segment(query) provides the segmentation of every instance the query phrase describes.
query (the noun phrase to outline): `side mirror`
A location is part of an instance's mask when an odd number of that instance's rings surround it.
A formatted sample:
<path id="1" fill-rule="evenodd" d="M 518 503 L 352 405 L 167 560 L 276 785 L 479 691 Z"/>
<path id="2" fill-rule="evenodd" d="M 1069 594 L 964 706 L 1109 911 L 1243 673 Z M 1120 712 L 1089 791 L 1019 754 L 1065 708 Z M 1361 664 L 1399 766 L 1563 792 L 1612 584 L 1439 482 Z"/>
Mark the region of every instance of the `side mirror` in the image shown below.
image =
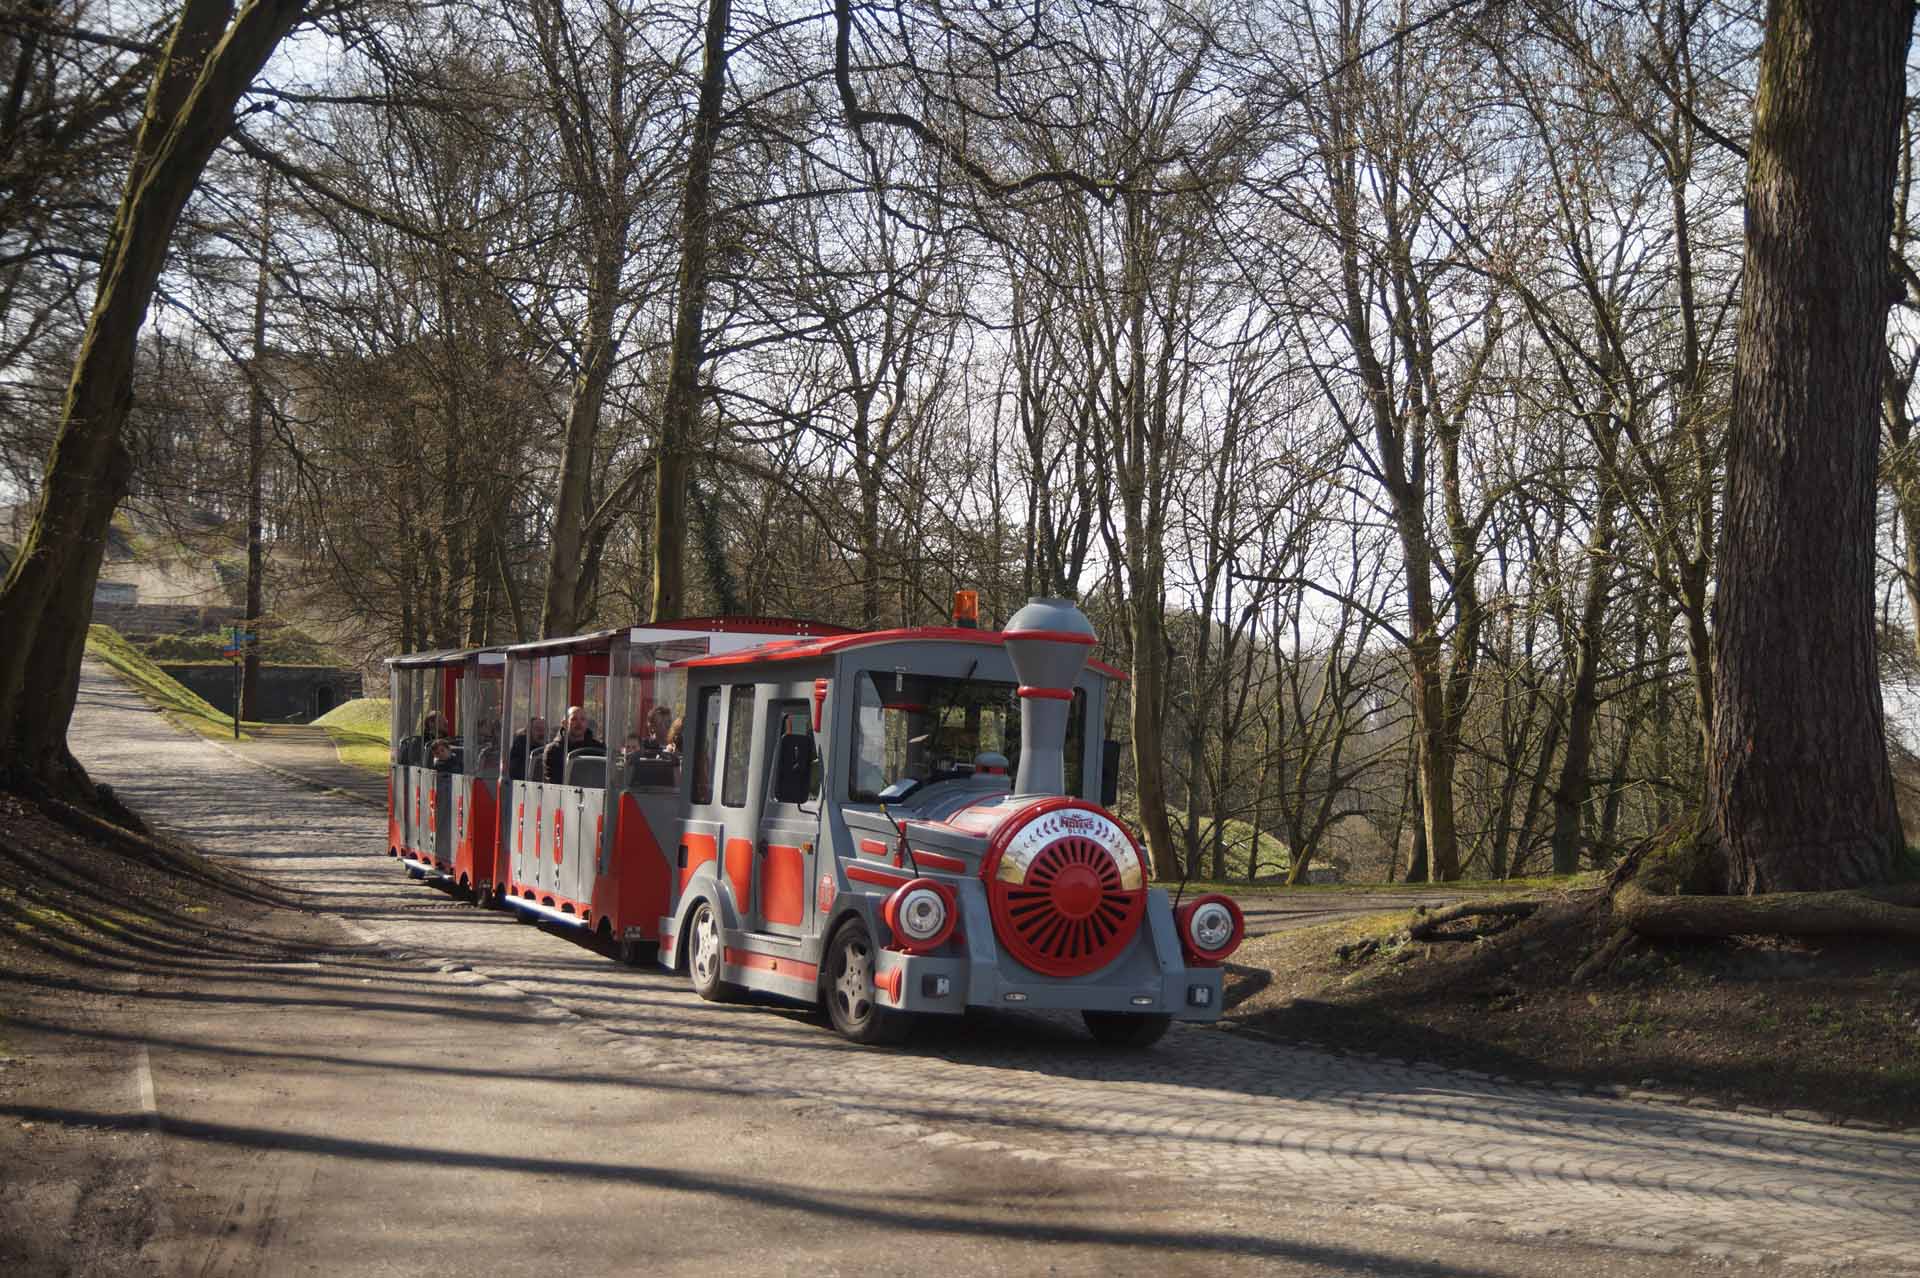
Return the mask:
<path id="1" fill-rule="evenodd" d="M 1102 806 L 1112 810 L 1117 804 L 1121 758 L 1121 743 L 1112 739 L 1105 739 L 1102 744 L 1102 764 L 1100 802 Z"/>
<path id="2" fill-rule="evenodd" d="M 789 733 L 782 735 L 777 745 L 773 787 L 775 800 L 781 803 L 797 805 L 807 801 L 811 793 L 811 775 L 815 757 L 814 739 L 807 734 Z"/>

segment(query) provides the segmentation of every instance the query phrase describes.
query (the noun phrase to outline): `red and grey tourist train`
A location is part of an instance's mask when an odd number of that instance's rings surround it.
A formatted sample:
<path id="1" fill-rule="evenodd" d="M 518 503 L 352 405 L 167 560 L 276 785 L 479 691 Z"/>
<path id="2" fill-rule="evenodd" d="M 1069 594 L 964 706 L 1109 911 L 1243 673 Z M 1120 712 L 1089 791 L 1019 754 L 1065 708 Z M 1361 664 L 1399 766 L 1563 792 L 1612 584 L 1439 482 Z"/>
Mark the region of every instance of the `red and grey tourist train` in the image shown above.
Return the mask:
<path id="1" fill-rule="evenodd" d="M 895 1040 L 916 1018 L 990 1007 L 1078 1011 L 1097 1040 L 1133 1046 L 1155 1042 L 1173 1020 L 1212 1020 L 1221 1013 L 1221 964 L 1241 942 L 1244 920 L 1232 899 L 1208 893 L 1178 907 L 1147 879 L 1147 863 L 1129 828 L 1112 814 L 1120 750 L 1100 733 L 1118 670 L 1089 658 L 1097 637 L 1070 601 L 1035 598 L 997 632 L 965 625 L 862 631 L 804 622 L 725 617 L 638 626 L 506 647 L 412 654 L 390 660 L 393 753 L 389 789 L 389 851 L 417 875 L 443 880 L 482 903 L 585 931 L 632 962 L 658 959 L 711 1001 L 752 990 L 825 1007 L 835 1029 L 857 1042 Z"/>

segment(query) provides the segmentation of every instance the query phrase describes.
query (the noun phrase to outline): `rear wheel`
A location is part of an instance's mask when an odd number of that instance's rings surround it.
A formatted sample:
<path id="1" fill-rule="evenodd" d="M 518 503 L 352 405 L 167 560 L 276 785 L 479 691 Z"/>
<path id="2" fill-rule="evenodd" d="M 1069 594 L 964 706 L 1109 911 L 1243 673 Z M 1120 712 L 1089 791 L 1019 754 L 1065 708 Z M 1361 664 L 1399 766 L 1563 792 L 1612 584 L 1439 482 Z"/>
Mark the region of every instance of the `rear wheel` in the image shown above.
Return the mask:
<path id="1" fill-rule="evenodd" d="M 911 1027 L 908 1016 L 879 1005 L 874 982 L 877 952 L 866 924 L 857 918 L 848 920 L 835 934 L 830 946 L 824 994 L 830 1020 L 837 1031 L 853 1042 L 872 1045 L 899 1042 Z"/>
<path id="2" fill-rule="evenodd" d="M 1145 1048 L 1159 1041 L 1169 1029 L 1172 1017 L 1166 1014 L 1144 1014 L 1087 1010 L 1082 1013 L 1084 1023 L 1094 1038 L 1101 1044 L 1118 1047 Z"/>
<path id="3" fill-rule="evenodd" d="M 722 979 L 723 947 L 717 912 L 711 902 L 703 900 L 696 908 L 689 922 L 686 945 L 688 973 L 694 990 L 704 1000 L 712 1002 L 728 1002 L 737 997 L 737 988 Z"/>

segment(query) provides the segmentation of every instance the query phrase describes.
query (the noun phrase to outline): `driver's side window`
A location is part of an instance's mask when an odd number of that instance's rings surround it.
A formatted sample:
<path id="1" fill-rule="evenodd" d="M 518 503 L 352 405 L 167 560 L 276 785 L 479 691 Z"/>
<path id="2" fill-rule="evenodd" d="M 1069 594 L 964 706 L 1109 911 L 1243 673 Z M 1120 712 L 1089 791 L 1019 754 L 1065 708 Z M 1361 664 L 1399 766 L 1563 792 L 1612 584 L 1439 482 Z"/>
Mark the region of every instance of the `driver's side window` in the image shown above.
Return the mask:
<path id="1" fill-rule="evenodd" d="M 856 719 L 851 773 L 848 783 L 849 798 L 857 802 L 873 802 L 888 785 L 886 738 L 883 706 L 870 696 L 864 677 L 861 682 L 861 696 L 855 711 Z"/>
<path id="2" fill-rule="evenodd" d="M 822 767 L 812 729 L 811 711 L 807 702 L 796 700 L 771 702 L 768 712 L 768 748 L 766 752 L 769 769 L 777 771 L 782 765 L 781 742 L 790 737 L 803 738 L 812 746 L 807 795 L 802 806 L 815 803 L 820 796 L 822 783 Z M 775 778 L 770 776 L 766 790 L 770 803 L 776 793 Z"/>

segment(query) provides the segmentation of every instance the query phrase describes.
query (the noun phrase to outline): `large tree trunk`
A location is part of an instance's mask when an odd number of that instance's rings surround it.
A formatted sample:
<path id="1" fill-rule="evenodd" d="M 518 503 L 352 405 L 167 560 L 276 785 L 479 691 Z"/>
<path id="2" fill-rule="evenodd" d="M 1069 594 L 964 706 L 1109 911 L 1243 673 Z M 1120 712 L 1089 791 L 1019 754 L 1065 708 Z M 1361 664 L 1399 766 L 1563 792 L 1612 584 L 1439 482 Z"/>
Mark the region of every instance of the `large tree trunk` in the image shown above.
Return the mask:
<path id="1" fill-rule="evenodd" d="M 1588 551 L 1589 574 L 1575 649 L 1575 671 L 1569 708 L 1566 747 L 1554 793 L 1555 820 L 1552 841 L 1552 866 L 1554 874 L 1570 874 L 1578 871 L 1582 814 L 1588 798 L 1593 735 L 1599 709 L 1598 676 L 1601 653 L 1601 631 L 1610 589 L 1613 503 L 1610 492 L 1603 495 Z"/>
<path id="2" fill-rule="evenodd" d="M 277 43 L 304 10 L 304 0 L 249 0 L 228 28 L 232 7 L 224 0 L 187 0 L 156 70 L 127 181 L 105 251 L 97 297 L 71 375 L 36 517 L 0 592 L 0 701 L 0 772 L 29 772 L 45 783 L 69 789 L 78 772 L 65 747 L 91 604 L 112 512 L 128 489 L 132 461 L 121 436 L 131 403 L 133 352 L 181 211 L 213 151 L 232 128 L 234 106 Z"/>
<path id="3" fill-rule="evenodd" d="M 684 615 L 687 609 L 685 571 L 687 496 L 701 405 L 698 374 L 705 355 L 703 330 L 708 289 L 712 167 L 722 126 L 730 0 L 709 0 L 701 85 L 689 154 L 680 220 L 680 258 L 676 312 L 655 475 L 653 546 L 654 591 L 650 618 L 657 621 Z"/>
<path id="4" fill-rule="evenodd" d="M 1745 279 L 1730 430 L 1724 551 L 1716 605 L 1713 744 L 1708 775 L 1708 817 L 1727 854 L 1730 889 L 1744 893 L 1827 890 L 1885 881 L 1902 840 L 1885 745 L 1873 615 L 1878 406 L 1886 311 L 1896 293 L 1887 262 L 1895 159 L 1913 7 L 1884 0 L 1773 0 L 1763 47 L 1748 174 Z"/>

